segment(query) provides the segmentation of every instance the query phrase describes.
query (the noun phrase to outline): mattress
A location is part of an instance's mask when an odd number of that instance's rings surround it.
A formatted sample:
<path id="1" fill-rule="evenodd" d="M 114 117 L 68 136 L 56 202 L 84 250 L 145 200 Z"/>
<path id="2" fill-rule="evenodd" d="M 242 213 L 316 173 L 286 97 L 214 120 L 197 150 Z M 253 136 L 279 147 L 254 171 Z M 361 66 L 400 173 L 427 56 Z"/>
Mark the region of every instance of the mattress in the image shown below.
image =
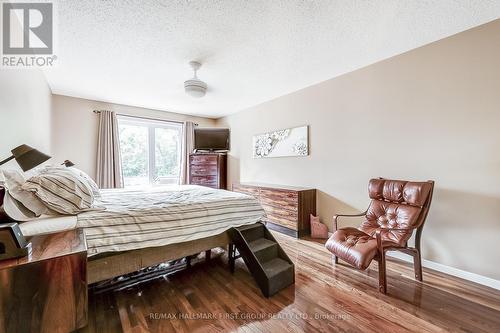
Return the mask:
<path id="1" fill-rule="evenodd" d="M 37 235 L 47 234 L 60 232 L 76 228 L 77 220 L 77 216 L 60 216 L 56 217 L 49 217 L 41 218 L 26 222 L 22 222 L 18 224 L 24 236 L 29 237 Z"/>
<path id="2" fill-rule="evenodd" d="M 100 204 L 106 209 L 82 213 L 77 216 L 77 228 L 83 228 L 87 240 L 88 256 L 93 256 L 101 253 L 125 251 L 148 247 L 154 247 L 194 240 L 217 235 L 233 227 L 256 223 L 264 216 L 264 211 L 258 201 L 251 196 L 239 193 L 192 185 L 152 187 L 147 189 L 124 189 L 102 190 Z"/>

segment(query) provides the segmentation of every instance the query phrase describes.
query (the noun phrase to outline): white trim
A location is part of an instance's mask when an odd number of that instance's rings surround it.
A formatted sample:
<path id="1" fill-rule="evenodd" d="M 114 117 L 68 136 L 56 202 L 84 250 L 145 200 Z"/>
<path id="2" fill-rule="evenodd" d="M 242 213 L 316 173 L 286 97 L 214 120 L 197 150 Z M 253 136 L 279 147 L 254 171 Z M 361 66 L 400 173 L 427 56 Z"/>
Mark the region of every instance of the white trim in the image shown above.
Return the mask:
<path id="1" fill-rule="evenodd" d="M 466 280 L 490 287 L 495 289 L 500 290 L 500 281 L 484 276 L 475 273 L 469 272 L 463 270 L 431 261 L 426 259 L 422 259 L 422 266 L 431 269 L 453 276 Z M 408 262 L 413 263 L 412 257 L 406 254 L 393 251 L 395 252 L 387 252 L 387 256 L 395 258 Z"/>
<path id="2" fill-rule="evenodd" d="M 426 259 L 422 259 L 422 266 L 440 272 L 456 277 L 483 285 L 489 287 L 500 290 L 500 280 L 498 280 L 484 276 L 474 273 L 462 270 L 449 266 L 431 261 Z M 413 258 L 406 254 L 399 252 L 394 251 L 392 252 L 387 252 L 387 256 L 395 258 L 402 260 L 406 262 L 413 263 Z M 333 234 L 329 231 L 329 237 Z"/>

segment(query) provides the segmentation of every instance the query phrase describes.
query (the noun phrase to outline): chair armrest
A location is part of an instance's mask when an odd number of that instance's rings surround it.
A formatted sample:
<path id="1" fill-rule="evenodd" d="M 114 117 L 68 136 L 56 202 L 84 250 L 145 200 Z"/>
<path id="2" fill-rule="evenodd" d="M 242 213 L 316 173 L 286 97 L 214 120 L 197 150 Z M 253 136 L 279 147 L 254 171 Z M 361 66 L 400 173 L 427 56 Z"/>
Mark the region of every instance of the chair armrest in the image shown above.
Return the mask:
<path id="1" fill-rule="evenodd" d="M 358 217 L 365 216 L 367 211 L 365 211 L 365 212 L 357 214 L 338 214 L 334 215 L 333 220 L 333 231 L 339 230 L 338 229 L 338 218 L 341 217 Z"/>

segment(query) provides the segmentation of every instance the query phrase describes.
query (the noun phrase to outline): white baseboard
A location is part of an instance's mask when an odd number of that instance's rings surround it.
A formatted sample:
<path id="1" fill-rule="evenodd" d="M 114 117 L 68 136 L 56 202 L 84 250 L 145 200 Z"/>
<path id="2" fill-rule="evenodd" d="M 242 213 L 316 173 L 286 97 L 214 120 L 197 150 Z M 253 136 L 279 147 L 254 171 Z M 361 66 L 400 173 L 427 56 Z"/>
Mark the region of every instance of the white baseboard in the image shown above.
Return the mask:
<path id="1" fill-rule="evenodd" d="M 500 291 L 500 281 L 474 273 L 469 272 L 445 265 L 431 261 L 426 259 L 422 259 L 422 266 L 431 269 L 453 276 L 493 288 Z M 397 252 L 388 252 L 387 255 L 388 256 L 402 260 L 406 262 L 413 263 L 413 258 L 410 256 L 403 253 Z M 333 235 L 329 231 L 329 236 Z"/>
<path id="2" fill-rule="evenodd" d="M 490 287 L 495 289 L 500 290 L 500 281 L 474 273 L 469 272 L 445 265 L 431 261 L 426 259 L 422 259 L 422 266 L 431 269 L 453 276 L 466 280 Z M 408 262 L 413 263 L 413 258 L 410 256 L 403 253 L 397 252 L 388 252 L 387 255 L 388 256 L 402 260 Z"/>

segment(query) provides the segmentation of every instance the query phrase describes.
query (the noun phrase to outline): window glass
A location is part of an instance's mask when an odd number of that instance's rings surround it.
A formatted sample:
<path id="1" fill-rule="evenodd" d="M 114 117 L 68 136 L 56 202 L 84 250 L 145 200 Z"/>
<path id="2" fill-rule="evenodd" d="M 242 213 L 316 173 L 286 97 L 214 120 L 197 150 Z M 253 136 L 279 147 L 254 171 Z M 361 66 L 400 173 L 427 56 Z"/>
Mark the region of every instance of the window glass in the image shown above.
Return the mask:
<path id="1" fill-rule="evenodd" d="M 121 116 L 119 118 L 119 132 L 123 174 L 125 187 L 161 184 L 179 184 L 182 144 L 182 124 L 163 121 L 151 121 L 144 119 Z"/>
<path id="2" fill-rule="evenodd" d="M 154 178 L 156 182 L 174 184 L 178 183 L 179 175 L 179 169 L 181 154 L 180 139 L 181 137 L 180 128 L 170 127 L 163 127 L 159 128 L 155 128 L 155 169 Z"/>
<path id="3" fill-rule="evenodd" d="M 143 126 L 137 126 L 125 124 L 119 126 L 120 149 L 121 153 L 122 167 L 125 187 L 130 186 L 145 185 L 149 183 L 148 166 L 149 155 L 148 152 L 148 128 Z"/>

